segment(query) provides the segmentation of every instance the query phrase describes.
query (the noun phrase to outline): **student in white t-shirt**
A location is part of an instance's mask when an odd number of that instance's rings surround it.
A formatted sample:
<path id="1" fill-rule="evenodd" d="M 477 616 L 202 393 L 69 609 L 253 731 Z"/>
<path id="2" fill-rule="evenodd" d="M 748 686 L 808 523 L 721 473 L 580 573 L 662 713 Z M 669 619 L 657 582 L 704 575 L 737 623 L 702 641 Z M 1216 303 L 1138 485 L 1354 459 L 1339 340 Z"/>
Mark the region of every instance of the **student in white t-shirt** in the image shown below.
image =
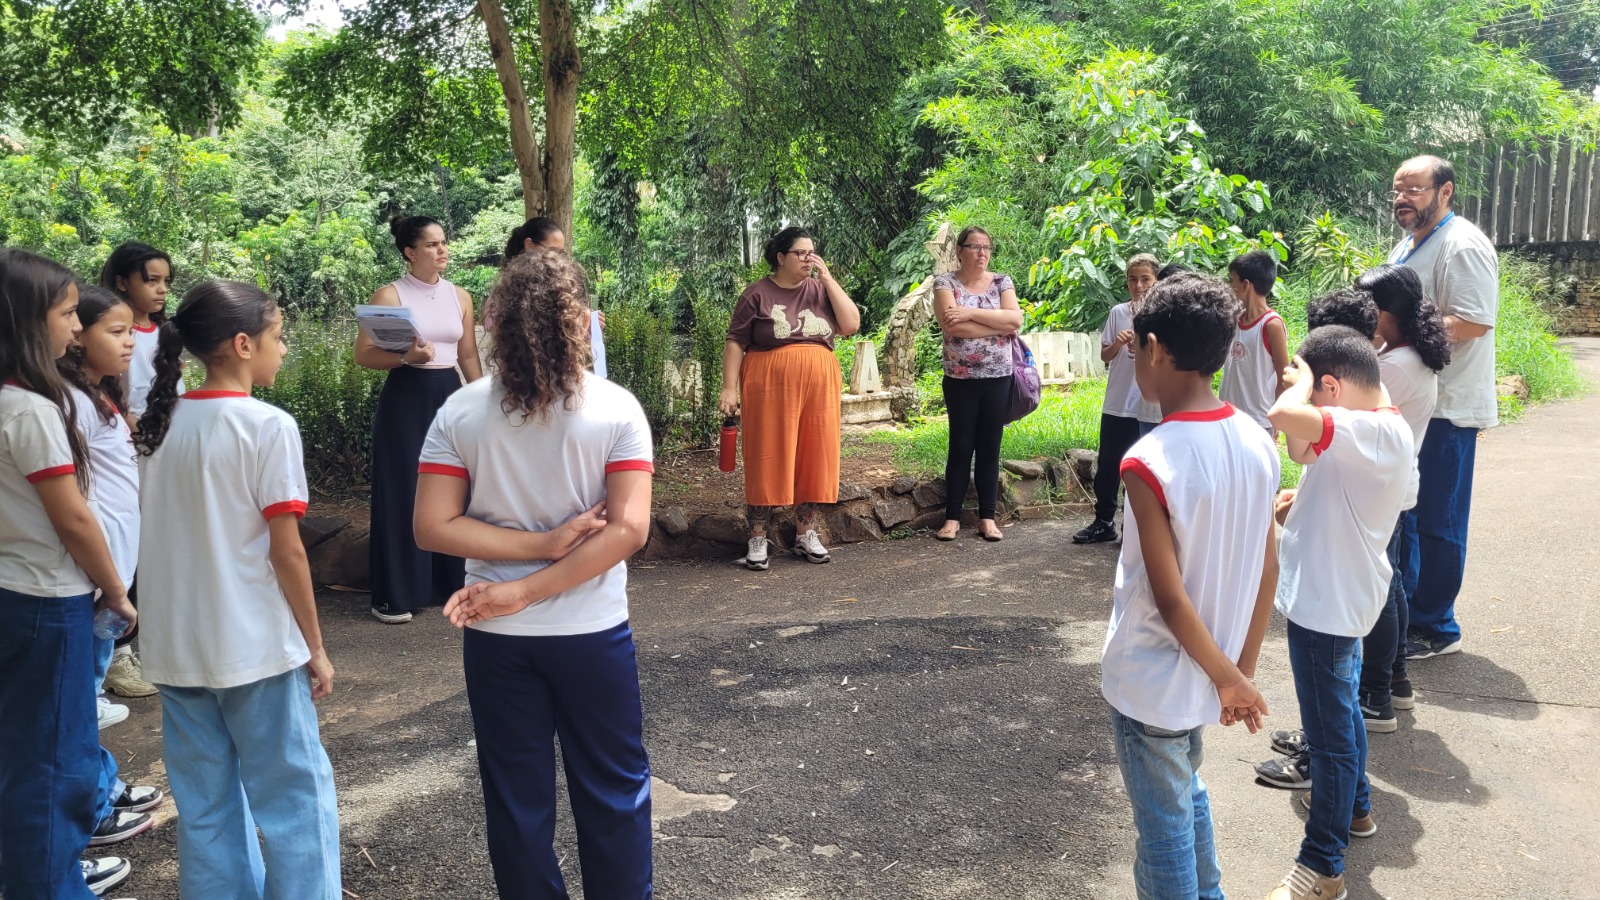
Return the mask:
<path id="1" fill-rule="evenodd" d="M 652 894 L 650 769 L 642 738 L 642 706 L 627 600 L 627 560 L 648 540 L 653 466 L 652 437 L 641 406 L 626 389 L 586 372 L 590 354 L 587 293 L 581 268 L 562 252 L 534 247 L 508 262 L 492 289 L 491 375 L 451 395 L 437 414 L 422 451 L 415 514 L 416 540 L 423 549 L 467 557 L 467 586 L 449 599 L 444 612 L 464 633 L 463 660 L 483 786 L 489 854 L 501 896 L 566 896 L 554 842 L 556 810 L 555 742 L 559 737 L 580 851 L 585 896 L 641 899 Z"/>
<path id="2" fill-rule="evenodd" d="M 1276 607 L 1288 620 L 1289 651 L 1314 786 L 1304 838 L 1294 867 L 1267 900 L 1305 900 L 1345 896 L 1344 851 L 1352 834 L 1375 834 L 1365 769 L 1366 732 L 1358 702 L 1360 642 L 1377 621 L 1386 601 L 1391 573 L 1385 550 L 1400 510 L 1407 504 L 1415 449 L 1409 426 L 1391 405 L 1381 382 L 1377 355 L 1369 338 L 1345 326 L 1328 326 L 1310 332 L 1285 375 L 1289 385 L 1268 413 L 1272 426 L 1287 436 L 1289 456 L 1306 467 L 1283 524 Z"/>
<path id="3" fill-rule="evenodd" d="M 252 387 L 272 385 L 286 355 L 281 315 L 272 297 L 250 284 L 210 280 L 189 289 L 175 313 L 161 327 L 155 379 L 136 435 L 144 460 L 139 572 L 144 587 L 142 647 L 144 671 L 162 694 L 164 763 L 178 812 L 179 889 L 182 896 L 259 896 L 341 900 L 339 833 L 332 769 L 320 739 L 313 701 L 331 693 L 334 670 L 323 647 L 305 549 L 297 528 L 308 501 L 299 431 L 288 413 L 250 397 Z M 176 391 L 184 350 L 205 364 L 206 382 L 180 399 Z"/>
<path id="4" fill-rule="evenodd" d="M 116 247 L 102 267 L 99 284 L 124 299 L 132 312 L 135 347 L 125 378 L 126 387 L 124 415 L 131 429 L 145 412 L 147 396 L 154 381 L 159 325 L 167 319 L 165 311 L 172 284 L 173 266 L 168 253 L 146 244 L 130 241 Z M 184 389 L 180 379 L 178 390 L 181 395 Z"/>
<path id="5" fill-rule="evenodd" d="M 1114 523 L 1120 484 L 1118 472 L 1121 458 L 1141 435 L 1140 415 L 1144 409 L 1146 418 L 1156 418 L 1142 399 L 1134 375 L 1134 335 L 1132 319 L 1146 293 L 1155 285 L 1160 263 L 1153 255 L 1141 253 L 1129 258 L 1126 267 L 1126 283 L 1130 296 L 1129 302 L 1112 306 L 1102 332 L 1101 359 L 1107 366 L 1106 389 L 1101 417 L 1097 466 L 1093 485 L 1095 495 L 1094 520 L 1072 537 L 1075 544 L 1097 543 L 1116 540 L 1118 534 Z"/>
<path id="6" fill-rule="evenodd" d="M 90 469 L 84 439 L 70 426 L 75 416 L 73 398 L 55 366 L 81 328 L 76 313 L 78 296 L 71 272 L 50 260 L 22 250 L 5 249 L 0 254 L 0 380 L 0 635 L 0 731 L 6 741 L 0 764 L 0 896 L 87 900 L 126 880 L 131 870 L 127 860 L 111 857 L 79 863 L 95 829 L 103 774 L 96 715 L 92 624 L 97 605 L 137 622 L 103 533 L 86 498 Z"/>
<path id="7" fill-rule="evenodd" d="M 1270 430 L 1267 412 L 1284 387 L 1281 374 L 1289 362 L 1286 327 L 1282 318 L 1270 305 L 1277 272 L 1277 257 L 1268 250 L 1251 250 L 1233 259 L 1229 265 L 1229 283 L 1244 306 L 1218 391 L 1218 397 L 1232 405 L 1261 427 Z"/>
<path id="8" fill-rule="evenodd" d="M 1160 427 L 1134 444 L 1120 464 L 1128 502 L 1111 617 L 1102 657 L 1102 692 L 1111 706 L 1117 756 L 1138 831 L 1134 880 L 1140 897 L 1221 897 L 1220 876 L 1206 788 L 1199 775 L 1204 725 L 1243 723 L 1254 734 L 1268 709 L 1251 679 L 1269 618 L 1276 576 L 1272 505 L 1279 478 L 1278 454 L 1265 431 L 1212 394 L 1211 383 L 1233 339 L 1239 304 L 1225 285 L 1215 278 L 1186 275 L 1164 280 L 1149 292 L 1134 317 L 1137 383 L 1144 397 L 1158 403 L 1165 415 Z"/>

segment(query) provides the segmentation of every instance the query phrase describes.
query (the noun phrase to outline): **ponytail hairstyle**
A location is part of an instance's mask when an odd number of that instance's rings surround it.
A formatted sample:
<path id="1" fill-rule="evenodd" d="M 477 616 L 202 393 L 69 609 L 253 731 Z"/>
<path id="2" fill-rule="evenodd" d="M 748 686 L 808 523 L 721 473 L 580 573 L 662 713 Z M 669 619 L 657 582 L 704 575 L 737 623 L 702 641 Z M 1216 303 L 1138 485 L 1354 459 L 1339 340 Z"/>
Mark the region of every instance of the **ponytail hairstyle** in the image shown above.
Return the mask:
<path id="1" fill-rule="evenodd" d="M 167 263 L 170 271 L 175 271 L 170 257 L 167 253 L 144 243 L 129 241 L 116 247 L 102 268 L 100 275 L 100 286 L 121 296 L 117 284 L 118 279 L 130 279 L 136 276 L 148 280 L 146 265 L 150 261 L 159 259 Z M 166 314 L 163 310 L 149 314 L 151 321 L 158 325 L 167 320 Z"/>
<path id="2" fill-rule="evenodd" d="M 177 386 L 182 374 L 182 355 L 185 350 L 208 367 L 217 361 L 221 348 L 239 335 L 258 336 L 271 327 L 278 307 L 273 297 L 252 284 L 208 278 L 189 289 L 173 316 L 161 325 L 155 362 L 156 376 L 147 398 L 147 409 L 139 422 L 136 444 L 141 455 L 151 456 L 164 440 L 179 398 Z"/>
<path id="3" fill-rule="evenodd" d="M 516 412 L 543 421 L 551 405 L 559 400 L 568 411 L 574 409 L 591 356 L 588 297 L 582 268 L 567 254 L 545 248 L 535 248 L 509 260 L 491 290 L 488 303 L 496 312 L 491 328 L 490 364 L 506 393 L 501 406 L 507 417 Z"/>
<path id="4" fill-rule="evenodd" d="M 553 219 L 543 216 L 529 218 L 524 224 L 513 229 L 504 250 L 504 261 L 508 262 L 525 251 L 525 242 L 530 239 L 536 246 L 542 246 L 551 235 L 561 230 Z"/>
<path id="5" fill-rule="evenodd" d="M 57 367 L 64 380 L 91 398 L 98 414 L 108 422 L 113 420 L 124 403 L 122 378 L 109 376 L 93 383 L 84 369 L 84 352 L 81 346 L 71 345 L 63 359 L 57 361 Z M 112 290 L 96 285 L 90 285 L 79 282 L 78 286 L 79 296 L 77 316 L 85 332 L 113 307 L 127 304 L 127 300 Z"/>
<path id="6" fill-rule="evenodd" d="M 775 271 L 779 267 L 778 254 L 790 251 L 799 239 L 814 239 L 810 232 L 799 226 L 789 226 L 779 231 L 766 242 L 763 248 L 763 257 L 771 270 Z"/>
<path id="7" fill-rule="evenodd" d="M 430 226 L 438 226 L 443 230 L 442 225 L 436 220 L 428 216 L 416 215 L 414 216 L 396 216 L 390 220 L 390 230 L 402 258 L 409 266 L 410 260 L 405 251 L 416 246 L 421 239 L 423 232 Z"/>
<path id="8" fill-rule="evenodd" d="M 60 375 L 50 342 L 47 317 L 51 309 L 61 302 L 75 280 L 69 270 L 48 258 L 20 249 L 0 249 L 0 379 L 40 395 L 56 406 L 62 417 L 80 490 L 87 494 L 89 472 L 86 445 L 76 425 L 76 407 L 67 384 Z"/>
<path id="9" fill-rule="evenodd" d="M 1370 268 L 1357 279 L 1355 287 L 1370 294 L 1380 311 L 1387 312 L 1396 319 L 1404 340 L 1408 341 L 1428 368 L 1438 373 L 1450 362 L 1451 350 L 1439 307 L 1425 298 L 1420 279 L 1414 271 L 1405 266 L 1386 263 Z"/>

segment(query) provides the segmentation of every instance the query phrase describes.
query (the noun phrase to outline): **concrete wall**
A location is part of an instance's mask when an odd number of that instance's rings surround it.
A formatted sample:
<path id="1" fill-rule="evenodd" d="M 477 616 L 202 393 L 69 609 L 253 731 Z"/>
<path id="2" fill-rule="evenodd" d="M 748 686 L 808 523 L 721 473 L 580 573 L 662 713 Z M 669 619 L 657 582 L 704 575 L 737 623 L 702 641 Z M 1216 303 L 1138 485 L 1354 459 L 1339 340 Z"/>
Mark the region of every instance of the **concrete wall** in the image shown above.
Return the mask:
<path id="1" fill-rule="evenodd" d="M 1555 285 L 1552 293 L 1545 298 L 1545 307 L 1556 317 L 1558 330 L 1567 334 L 1600 334 L 1600 241 L 1523 244 L 1514 248 L 1502 248 L 1502 252 L 1510 250 L 1545 261 Z"/>

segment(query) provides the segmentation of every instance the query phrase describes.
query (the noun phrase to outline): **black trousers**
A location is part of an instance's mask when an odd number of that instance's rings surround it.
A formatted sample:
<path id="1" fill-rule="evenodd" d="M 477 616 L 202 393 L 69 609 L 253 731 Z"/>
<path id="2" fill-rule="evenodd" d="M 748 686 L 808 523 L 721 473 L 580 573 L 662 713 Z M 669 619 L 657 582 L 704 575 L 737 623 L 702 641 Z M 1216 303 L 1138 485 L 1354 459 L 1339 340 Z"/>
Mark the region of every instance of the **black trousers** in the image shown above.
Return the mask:
<path id="1" fill-rule="evenodd" d="M 1136 418 L 1103 414 L 1101 418 L 1099 452 L 1094 482 L 1096 519 L 1111 523 L 1117 508 L 1118 492 L 1120 485 L 1120 465 L 1125 454 L 1140 437 L 1139 423 Z"/>
<path id="2" fill-rule="evenodd" d="M 442 604 L 464 584 L 464 559 L 423 551 L 416 546 L 412 522 L 421 450 L 437 411 L 462 382 L 456 369 L 426 369 L 402 367 L 390 371 L 380 395 L 373 426 L 370 553 L 372 607 L 386 614 L 396 614 Z"/>
<path id="3" fill-rule="evenodd" d="M 955 378 L 944 376 L 943 393 L 948 414 L 949 434 L 946 474 L 946 519 L 959 520 L 969 486 L 975 477 L 980 520 L 995 518 L 999 479 L 999 461 L 1003 430 L 1010 405 L 1013 376 L 994 378 Z"/>

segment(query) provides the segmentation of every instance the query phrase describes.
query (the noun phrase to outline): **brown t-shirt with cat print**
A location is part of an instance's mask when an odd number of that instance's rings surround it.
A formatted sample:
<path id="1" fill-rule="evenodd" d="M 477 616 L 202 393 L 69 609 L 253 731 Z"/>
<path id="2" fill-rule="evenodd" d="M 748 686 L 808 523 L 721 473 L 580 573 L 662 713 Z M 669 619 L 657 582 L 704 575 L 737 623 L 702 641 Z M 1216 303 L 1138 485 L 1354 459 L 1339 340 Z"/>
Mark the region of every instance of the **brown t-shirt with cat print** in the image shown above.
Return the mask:
<path id="1" fill-rule="evenodd" d="M 796 343 L 815 343 L 832 349 L 837 328 L 831 304 L 821 279 L 808 278 L 794 288 L 784 289 L 767 276 L 749 285 L 740 297 L 731 315 L 728 338 L 747 352 L 770 350 Z"/>

